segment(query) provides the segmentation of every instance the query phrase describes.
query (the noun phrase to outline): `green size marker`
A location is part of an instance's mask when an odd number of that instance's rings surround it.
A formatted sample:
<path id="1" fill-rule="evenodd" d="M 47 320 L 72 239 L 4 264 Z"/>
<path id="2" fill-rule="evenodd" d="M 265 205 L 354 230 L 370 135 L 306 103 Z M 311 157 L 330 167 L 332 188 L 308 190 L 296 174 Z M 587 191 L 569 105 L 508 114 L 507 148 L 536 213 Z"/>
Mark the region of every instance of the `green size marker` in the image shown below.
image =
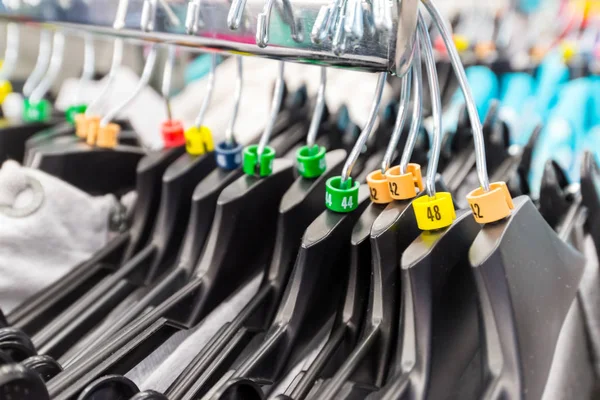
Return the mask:
<path id="1" fill-rule="evenodd" d="M 302 146 L 297 152 L 297 167 L 300 174 L 301 175 L 306 178 L 315 178 L 323 174 L 326 169 L 326 161 L 325 157 L 326 151 L 325 147 L 316 145 L 311 148 L 307 146 Z"/>
<path id="2" fill-rule="evenodd" d="M 341 181 L 341 176 L 336 176 L 328 179 L 326 183 L 326 207 L 334 212 L 347 213 L 355 210 L 358 206 L 359 183 L 353 180 L 349 177 L 342 188 Z"/>
<path id="3" fill-rule="evenodd" d="M 250 145 L 245 148 L 243 154 L 243 170 L 245 174 L 255 176 L 257 175 L 262 177 L 271 175 L 273 167 L 273 162 L 275 158 L 275 150 L 269 146 L 265 146 L 264 150 L 258 161 L 257 149 L 259 145 Z"/>

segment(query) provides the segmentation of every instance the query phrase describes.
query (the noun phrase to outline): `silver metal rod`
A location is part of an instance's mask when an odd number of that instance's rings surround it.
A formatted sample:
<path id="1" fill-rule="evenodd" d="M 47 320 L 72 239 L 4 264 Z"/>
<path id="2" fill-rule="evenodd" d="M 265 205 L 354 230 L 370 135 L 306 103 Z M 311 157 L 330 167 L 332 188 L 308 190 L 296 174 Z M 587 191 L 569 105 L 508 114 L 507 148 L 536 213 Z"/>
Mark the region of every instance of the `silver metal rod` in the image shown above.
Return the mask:
<path id="1" fill-rule="evenodd" d="M 114 83 L 116 76 L 121 65 L 124 45 L 122 38 L 116 38 L 113 44 L 113 53 L 111 65 L 105 84 L 100 93 L 88 106 L 85 114 L 88 116 L 93 115 L 93 113 L 98 107 L 101 103 L 106 95 L 108 94 Z"/>
<path id="2" fill-rule="evenodd" d="M 424 5 L 431 16 L 442 37 L 454 71 L 457 77 L 460 88 L 463 93 L 472 129 L 475 148 L 477 173 L 480 184 L 484 191 L 490 191 L 489 178 L 487 170 L 486 161 L 483 132 L 481 122 L 473 96 L 467 80 L 465 71 L 453 42 L 451 33 L 438 9 L 431 0 L 421 0 Z"/>
<path id="3" fill-rule="evenodd" d="M 43 77 L 48 67 L 52 50 L 52 33 L 46 30 L 40 30 L 40 40 L 38 54 L 35 66 L 32 72 L 27 79 L 23 88 L 23 94 L 27 99 Z"/>
<path id="4" fill-rule="evenodd" d="M 55 32 L 53 40 L 53 48 L 49 67 L 46 74 L 34 90 L 33 90 L 29 99 L 31 104 L 36 104 L 40 102 L 50 89 L 58 76 L 62 67 L 64 52 L 64 40 L 65 42 L 64 34 L 60 32 Z"/>
<path id="5" fill-rule="evenodd" d="M 307 145 L 310 150 L 315 144 L 319 126 L 320 126 L 323 114 L 325 107 L 325 94 L 327 79 L 327 72 L 326 67 L 321 67 L 320 76 L 320 81 L 315 108 L 311 121 L 307 138 Z"/>
<path id="6" fill-rule="evenodd" d="M 385 72 L 379 74 L 375 93 L 367 123 L 361 132 L 343 167 L 342 172 L 340 185 L 343 187 L 350 176 L 352 169 L 358 158 L 369 137 L 377 118 L 383 92 L 387 77 L 387 73 Z"/>
<path id="7" fill-rule="evenodd" d="M 147 59 L 140 79 L 134 91 L 120 104 L 116 107 L 110 110 L 102 119 L 100 123 L 102 127 L 106 126 L 125 108 L 129 105 L 146 86 L 150 80 L 156 59 L 157 51 L 157 45 L 153 44 Z"/>
<path id="8" fill-rule="evenodd" d="M 145 32 L 149 32 L 154 30 L 158 0 L 144 0 L 143 5 L 141 16 L 140 26 L 141 30 Z"/>
<path id="9" fill-rule="evenodd" d="M 234 105 L 232 115 L 226 133 L 226 138 L 225 140 L 228 145 L 233 146 L 236 142 L 234 133 L 235 131 L 235 123 L 236 123 L 240 105 L 243 85 L 243 60 L 242 56 L 236 56 L 237 70 L 236 88 L 235 90 Z"/>
<path id="10" fill-rule="evenodd" d="M 408 136 L 399 166 L 401 174 L 405 174 L 409 162 L 413 152 L 422 123 L 422 94 L 423 90 L 422 85 L 422 76 L 420 50 L 419 42 L 417 39 L 415 54 L 413 61 L 412 73 L 413 83 L 413 107 L 412 118 Z"/>
<path id="11" fill-rule="evenodd" d="M 262 154 L 270 139 L 275 122 L 283 100 L 284 90 L 284 62 L 279 60 L 279 68 L 271 106 L 271 112 L 265 128 L 259 142 L 257 149 L 257 162 L 259 161 Z"/>
<path id="12" fill-rule="evenodd" d="M 418 0 L 402 0 L 400 15 L 392 15 L 394 33 L 398 28 L 398 20 L 401 19 L 400 40 L 389 32 L 373 31 L 366 24 L 362 40 L 356 40 L 346 47 L 343 57 L 336 56 L 333 52 L 333 46 L 331 40 L 323 40 L 321 44 L 306 40 L 299 42 L 290 39 L 288 35 L 270 35 L 268 48 L 260 48 L 249 38 L 256 37 L 258 15 L 264 10 L 265 0 L 228 1 L 218 0 L 202 0 L 200 13 L 203 22 L 194 35 L 187 35 L 183 26 L 174 25 L 168 18 L 157 18 L 152 31 L 143 30 L 138 19 L 130 16 L 141 15 L 145 1 L 92 1 L 78 2 L 76 7 L 63 7 L 64 0 L 44 0 L 16 10 L 7 8 L 0 2 L 0 20 L 9 20 L 20 23 L 43 23 L 48 29 L 63 28 L 88 31 L 93 33 L 153 42 L 161 42 L 203 50 L 210 48 L 232 53 L 245 52 L 273 59 L 306 63 L 317 61 L 322 65 L 344 67 L 374 72 L 383 71 L 397 71 L 397 47 L 403 55 L 407 47 L 412 48 L 412 37 L 416 28 L 410 22 L 416 17 L 408 15 Z M 309 33 L 322 6 L 329 7 L 341 3 L 334 0 L 292 0 L 295 20 Z M 287 31 L 289 22 L 287 18 L 271 18 L 270 25 L 271 32 Z M 183 19 L 187 11 L 188 1 L 172 1 L 168 4 L 174 13 Z M 230 30 L 230 7 L 234 15 L 238 9 L 246 22 L 238 24 L 235 31 Z M 401 65 L 408 58 L 400 54 Z M 334 17 L 327 21 L 336 22 Z"/>
<path id="13" fill-rule="evenodd" d="M 18 62 L 20 46 L 20 28 L 18 24 L 14 23 L 9 23 L 6 28 L 7 32 L 7 39 L 4 59 L 0 73 L 0 80 L 10 80 Z"/>
<path id="14" fill-rule="evenodd" d="M 431 97 L 431 101 L 433 125 L 433 139 L 427 171 L 426 180 L 426 189 L 427 193 L 430 197 L 434 197 L 436 193 L 435 185 L 435 181 L 440 154 L 442 137 L 442 113 L 439 82 L 438 80 L 433 49 L 425 22 L 421 14 L 419 14 L 417 27 L 418 31 L 418 38 L 421 42 L 421 49 L 424 56 L 425 66 Z"/>
<path id="15" fill-rule="evenodd" d="M 394 153 L 397 148 L 399 140 L 401 136 L 408 112 L 408 107 L 410 102 L 411 80 L 411 74 L 410 71 L 401 78 L 401 88 L 399 106 L 394 128 L 383 159 L 381 165 L 381 173 L 384 174 L 390 166 Z"/>
<path id="16" fill-rule="evenodd" d="M 211 55 L 211 65 L 209 74 L 208 79 L 208 86 L 206 94 L 203 99 L 200 111 L 196 118 L 194 122 L 194 126 L 199 129 L 202 125 L 204 118 L 211 100 L 214 89 L 215 84 L 216 76 L 217 54 L 213 53 Z"/>

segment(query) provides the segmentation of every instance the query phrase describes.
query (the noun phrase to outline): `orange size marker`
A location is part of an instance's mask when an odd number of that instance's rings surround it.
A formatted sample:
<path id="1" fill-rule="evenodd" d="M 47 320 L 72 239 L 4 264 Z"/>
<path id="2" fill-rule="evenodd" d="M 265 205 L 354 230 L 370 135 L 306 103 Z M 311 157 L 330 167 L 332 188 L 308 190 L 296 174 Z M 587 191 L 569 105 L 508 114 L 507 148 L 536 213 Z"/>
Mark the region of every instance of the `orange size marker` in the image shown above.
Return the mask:
<path id="1" fill-rule="evenodd" d="M 115 148 L 118 143 L 118 136 L 120 132 L 120 125 L 113 123 L 107 125 L 99 128 L 96 143 L 97 147 L 108 148 Z"/>
<path id="2" fill-rule="evenodd" d="M 85 114 L 77 114 L 74 119 L 75 125 L 75 131 L 76 135 L 80 138 L 85 139 L 87 138 L 88 126 L 88 116 L 87 118 Z"/>
<path id="3" fill-rule="evenodd" d="M 486 192 L 480 187 L 469 193 L 466 198 L 470 206 L 476 221 L 482 224 L 498 221 L 510 215 L 514 205 L 510 194 L 508 188 L 504 182 L 490 183 L 490 191 Z"/>
<path id="4" fill-rule="evenodd" d="M 413 198 L 420 192 L 423 190 L 423 184 L 420 164 L 410 163 L 407 166 L 405 175 L 400 173 L 400 166 L 396 166 L 389 169 L 385 174 L 388 182 L 389 191 L 392 198 L 396 200 L 403 200 Z"/>
<path id="5" fill-rule="evenodd" d="M 94 116 L 90 117 L 88 117 L 87 122 L 87 132 L 86 141 L 88 145 L 93 146 L 96 144 L 97 137 L 100 126 L 100 117 Z"/>
<path id="6" fill-rule="evenodd" d="M 373 203 L 381 204 L 385 204 L 389 203 L 393 201 L 389 189 L 388 182 L 385 175 L 383 175 L 379 169 L 372 172 L 367 176 L 366 180 L 370 190 L 370 198 Z"/>

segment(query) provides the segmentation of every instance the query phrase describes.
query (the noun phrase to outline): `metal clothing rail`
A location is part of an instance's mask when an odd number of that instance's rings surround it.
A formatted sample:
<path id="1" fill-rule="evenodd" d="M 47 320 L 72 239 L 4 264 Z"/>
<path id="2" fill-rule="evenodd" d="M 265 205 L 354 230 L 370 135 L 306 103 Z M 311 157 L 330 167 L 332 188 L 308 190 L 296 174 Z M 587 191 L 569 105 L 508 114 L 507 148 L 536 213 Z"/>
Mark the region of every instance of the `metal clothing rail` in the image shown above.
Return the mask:
<path id="1" fill-rule="evenodd" d="M 140 22 L 144 7 L 144 0 L 129 0 L 125 10 L 121 9 L 122 20 L 120 24 L 115 23 L 119 0 L 3 0 L 0 4 L 0 19 L 19 22 L 42 23 L 47 27 L 83 30 L 99 34 L 175 44 L 188 47 L 228 52 L 234 54 L 242 53 L 290 61 L 351 68 L 372 71 L 387 71 L 401 75 L 405 73 L 412 55 L 418 0 L 403 0 L 398 4 L 383 0 L 391 9 L 393 23 L 389 31 L 368 28 L 373 26 L 372 10 L 375 0 L 360 5 L 364 11 L 363 23 L 365 27 L 363 37 L 359 40 L 347 41 L 344 54 L 336 55 L 333 50 L 332 39 L 328 38 L 318 44 L 311 42 L 311 33 L 321 7 L 334 5 L 346 11 L 348 0 L 312 0 L 292 0 L 293 13 L 300 28 L 300 35 L 292 38 L 289 18 L 280 2 L 276 2 L 268 25 L 269 41 L 267 47 L 261 48 L 256 43 L 257 20 L 264 7 L 265 0 L 246 0 L 240 27 L 235 30 L 229 28 L 227 20 L 231 4 L 229 0 L 193 0 L 199 10 L 195 33 L 186 34 L 187 0 L 159 0 L 154 20 L 150 29 L 142 29 Z"/>

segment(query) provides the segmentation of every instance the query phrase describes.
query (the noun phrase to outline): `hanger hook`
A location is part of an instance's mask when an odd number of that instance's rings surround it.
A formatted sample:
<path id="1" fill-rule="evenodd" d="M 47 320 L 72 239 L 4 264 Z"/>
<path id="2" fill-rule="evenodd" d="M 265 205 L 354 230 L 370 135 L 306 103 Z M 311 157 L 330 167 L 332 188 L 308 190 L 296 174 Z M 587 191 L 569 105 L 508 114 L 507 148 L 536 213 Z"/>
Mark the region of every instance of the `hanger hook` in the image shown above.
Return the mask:
<path id="1" fill-rule="evenodd" d="M 9 80 L 13 73 L 18 63 L 20 42 L 20 29 L 18 24 L 14 23 L 9 23 L 6 28 L 7 32 L 7 40 L 4 61 L 0 73 L 0 80 Z"/>
<path id="2" fill-rule="evenodd" d="M 266 146 L 269 142 L 272 131 L 283 100 L 284 90 L 284 61 L 278 61 L 278 75 L 275 86 L 271 107 L 271 113 L 257 147 L 257 163 L 259 162 Z"/>
<path id="3" fill-rule="evenodd" d="M 33 70 L 27 79 L 23 87 L 23 94 L 26 98 L 30 96 L 33 91 L 43 77 L 47 69 L 51 54 L 52 46 L 52 33 L 43 29 L 40 32 L 40 41 L 37 59 Z"/>
<path id="4" fill-rule="evenodd" d="M 172 120 L 172 114 L 170 104 L 170 97 L 172 78 L 172 74 L 174 66 L 176 53 L 176 46 L 171 44 L 167 46 L 167 56 L 163 72 L 163 78 L 162 82 L 161 91 L 162 95 L 165 100 L 167 109 L 168 119 L 169 121 Z"/>
<path id="5" fill-rule="evenodd" d="M 307 145 L 310 150 L 315 144 L 317 133 L 322 120 L 323 113 L 325 106 L 325 94 L 327 79 L 327 72 L 326 67 L 322 66 L 320 73 L 320 84 L 318 90 L 316 103 L 314 112 L 311 121 L 307 138 Z"/>
<path id="6" fill-rule="evenodd" d="M 346 50 L 347 41 L 346 28 L 345 30 L 347 15 L 346 17 L 347 10 L 348 0 L 342 0 L 338 7 L 337 3 L 334 11 L 335 17 L 335 21 L 332 25 L 333 32 L 332 45 L 333 51 L 336 56 L 340 56 L 344 54 Z"/>
<path id="7" fill-rule="evenodd" d="M 108 94 L 114 83 L 116 76 L 121 65 L 124 43 L 122 38 L 118 38 L 114 40 L 113 47 L 113 53 L 111 66 L 108 75 L 106 83 L 102 89 L 100 93 L 89 105 L 87 109 L 85 114 L 88 116 L 92 115 L 92 110 L 95 110 L 99 105 L 107 94 Z"/>
<path id="8" fill-rule="evenodd" d="M 453 43 L 451 33 L 439 11 L 435 5 L 431 0 L 421 0 L 433 20 L 444 42 L 452 66 L 465 99 L 465 102 L 472 128 L 475 148 L 476 160 L 476 165 L 479 182 L 485 193 L 490 190 L 489 176 L 487 171 L 483 132 L 481 123 L 473 96 L 467 80 L 465 71 L 457 51 Z"/>
<path id="9" fill-rule="evenodd" d="M 415 40 L 415 54 L 413 60 L 412 72 L 413 88 L 413 109 L 412 118 L 406 143 L 400 162 L 400 174 L 405 174 L 408 165 L 410 161 L 417 138 L 421 128 L 422 120 L 422 94 L 423 90 L 422 85 L 422 79 L 421 60 L 419 40 Z"/>
<path id="10" fill-rule="evenodd" d="M 276 0 L 267 0 L 264 5 L 263 10 L 258 16 L 257 23 L 256 42 L 259 47 L 263 48 L 267 46 L 269 41 L 269 32 L 270 20 L 273 6 Z M 303 40 L 302 27 L 302 22 L 300 18 L 296 19 L 290 0 L 282 0 L 284 18 L 290 27 L 292 39 L 297 42 L 301 42 Z"/>
<path id="11" fill-rule="evenodd" d="M 237 67 L 237 75 L 235 92 L 233 112 L 226 133 L 226 144 L 232 147 L 237 143 L 234 136 L 234 130 L 237 119 L 239 108 L 241 102 L 241 98 L 243 85 L 243 60 L 242 56 L 237 55 L 236 57 L 235 55 Z"/>
<path id="12" fill-rule="evenodd" d="M 311 32 L 311 41 L 315 44 L 319 44 L 326 39 L 328 35 L 331 28 L 331 24 L 333 15 L 333 6 L 336 2 L 331 2 L 331 4 L 327 6 L 321 6 L 314 23 Z"/>
<path id="13" fill-rule="evenodd" d="M 97 108 L 104 98 L 109 92 L 112 87 L 118 71 L 121 65 L 124 45 L 123 39 L 119 38 L 116 38 L 113 43 L 113 52 L 111 66 L 109 70 L 108 76 L 106 79 L 106 83 L 97 97 L 89 104 L 85 113 L 86 116 L 91 116 L 93 111 Z M 125 25 L 125 21 L 129 3 L 129 0 L 120 0 L 118 6 L 113 27 L 118 30 L 123 28 Z"/>
<path id="14" fill-rule="evenodd" d="M 185 25 L 187 35 L 188 34 L 196 34 L 199 28 L 202 23 L 200 16 L 201 4 L 201 0 L 190 0 L 188 4 Z"/>
<path id="15" fill-rule="evenodd" d="M 389 6 L 388 0 L 372 0 L 372 9 L 374 24 L 377 29 L 385 30 L 390 31 L 393 27 L 393 22 L 390 5 Z"/>
<path id="16" fill-rule="evenodd" d="M 82 74 L 76 91 L 74 104 L 79 105 L 81 101 L 82 90 L 83 88 L 83 83 L 91 81 L 93 79 L 95 71 L 95 50 L 93 37 L 89 34 L 87 32 L 84 36 L 84 61 Z"/>
<path id="17" fill-rule="evenodd" d="M 149 32 L 154 30 L 158 0 L 144 0 L 141 17 L 140 26 L 141 30 L 145 32 Z"/>
<path id="18" fill-rule="evenodd" d="M 216 53 L 211 53 L 211 63 L 210 70 L 208 78 L 208 86 L 206 94 L 204 97 L 202 105 L 200 111 L 195 120 L 194 126 L 199 129 L 202 125 L 204 118 L 211 100 L 214 89 L 216 77 L 217 55 Z"/>
<path id="19" fill-rule="evenodd" d="M 408 108 L 410 101 L 411 81 L 410 77 L 411 73 L 410 72 L 401 77 L 401 87 L 399 107 L 397 116 L 394 128 L 383 159 L 381 165 L 381 173 L 384 174 L 388 169 L 402 133 L 403 128 L 408 114 Z"/>
<path id="20" fill-rule="evenodd" d="M 387 76 L 387 72 L 383 72 L 379 74 L 375 93 L 367 123 L 361 132 L 355 144 L 344 165 L 342 170 L 340 186 L 345 187 L 347 181 L 350 176 L 353 167 L 366 143 L 376 121 Z"/>
<path id="21" fill-rule="evenodd" d="M 142 75 L 134 91 L 119 105 L 108 112 L 100 122 L 100 126 L 103 127 L 107 126 L 123 109 L 129 105 L 145 87 L 149 81 L 155 64 L 157 52 L 157 44 L 153 44 L 145 64 Z"/>
<path id="22" fill-rule="evenodd" d="M 351 0 L 352 2 L 348 15 L 345 20 L 344 28 L 346 33 L 352 35 L 354 39 L 359 40 L 363 39 L 364 31 L 363 21 L 364 19 L 364 13 L 362 5 L 362 0 Z"/>
<path id="23" fill-rule="evenodd" d="M 426 189 L 429 197 L 434 197 L 436 193 L 435 185 L 435 181 L 440 154 L 442 137 L 442 115 L 440 91 L 435 62 L 435 58 L 432 45 L 424 19 L 421 13 L 419 12 L 417 26 L 417 40 L 421 40 L 421 46 L 424 56 L 424 60 L 431 97 L 431 101 L 433 125 L 433 141 L 427 169 L 426 182 Z"/>
<path id="24" fill-rule="evenodd" d="M 240 29 L 239 28 L 247 0 L 233 0 L 230 8 L 228 13 L 227 22 L 229 29 L 234 30 Z"/>
<path id="25" fill-rule="evenodd" d="M 43 98 L 49 90 L 60 72 L 62 66 L 64 53 L 64 44 L 65 38 L 63 32 L 56 32 L 54 35 L 52 53 L 49 67 L 46 73 L 40 82 L 32 92 L 30 98 L 30 104 L 38 104 Z"/>

